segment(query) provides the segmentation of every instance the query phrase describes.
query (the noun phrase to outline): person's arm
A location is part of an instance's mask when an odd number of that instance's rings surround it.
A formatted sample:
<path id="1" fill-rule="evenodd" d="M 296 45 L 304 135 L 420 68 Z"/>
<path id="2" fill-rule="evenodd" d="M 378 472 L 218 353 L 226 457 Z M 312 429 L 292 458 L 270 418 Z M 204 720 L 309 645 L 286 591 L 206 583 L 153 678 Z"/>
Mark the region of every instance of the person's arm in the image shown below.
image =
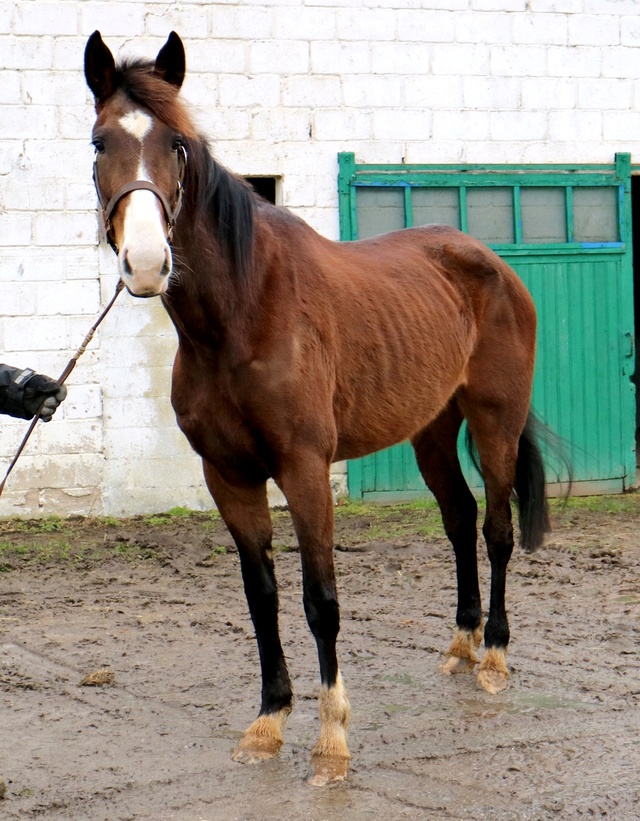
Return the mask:
<path id="1" fill-rule="evenodd" d="M 41 409 L 41 419 L 46 422 L 50 421 L 56 409 L 66 397 L 67 393 L 66 387 L 50 377 L 36 373 L 30 369 L 22 369 L 0 364 L 0 412 L 17 418 L 30 419 Z"/>

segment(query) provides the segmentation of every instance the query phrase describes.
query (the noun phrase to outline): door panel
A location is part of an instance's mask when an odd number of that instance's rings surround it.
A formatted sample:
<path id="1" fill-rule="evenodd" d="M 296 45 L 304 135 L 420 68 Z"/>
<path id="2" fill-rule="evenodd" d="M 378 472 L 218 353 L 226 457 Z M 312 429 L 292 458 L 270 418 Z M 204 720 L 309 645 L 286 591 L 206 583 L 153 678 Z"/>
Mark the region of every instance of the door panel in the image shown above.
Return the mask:
<path id="1" fill-rule="evenodd" d="M 339 191 L 342 240 L 354 239 L 406 226 L 441 222 L 461 228 L 492 246 L 519 274 L 536 302 L 539 324 L 533 407 L 544 422 L 563 438 L 573 467 L 574 493 L 618 492 L 635 482 L 635 391 L 629 377 L 634 371 L 633 346 L 633 277 L 631 240 L 630 155 L 617 155 L 615 165 L 557 167 L 553 166 L 357 166 L 352 153 L 340 156 Z M 380 500 L 410 498 L 427 493 L 408 442 L 347 464 L 350 495 Z M 470 485 L 480 491 L 482 483 L 462 447 L 461 461 Z M 567 482 L 566 469 L 549 458 L 548 481 Z"/>

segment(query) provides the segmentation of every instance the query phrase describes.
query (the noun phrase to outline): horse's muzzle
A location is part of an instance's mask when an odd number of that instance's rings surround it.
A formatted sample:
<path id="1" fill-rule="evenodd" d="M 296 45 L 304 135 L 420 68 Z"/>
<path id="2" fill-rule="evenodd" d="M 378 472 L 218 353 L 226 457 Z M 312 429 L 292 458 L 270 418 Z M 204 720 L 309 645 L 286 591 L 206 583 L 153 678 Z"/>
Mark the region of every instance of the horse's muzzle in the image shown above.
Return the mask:
<path id="1" fill-rule="evenodd" d="M 163 258 L 140 260 L 125 247 L 121 252 L 118 259 L 121 278 L 130 294 L 137 297 L 147 298 L 161 295 L 166 292 L 172 267 L 171 253 L 168 244 L 164 249 Z"/>

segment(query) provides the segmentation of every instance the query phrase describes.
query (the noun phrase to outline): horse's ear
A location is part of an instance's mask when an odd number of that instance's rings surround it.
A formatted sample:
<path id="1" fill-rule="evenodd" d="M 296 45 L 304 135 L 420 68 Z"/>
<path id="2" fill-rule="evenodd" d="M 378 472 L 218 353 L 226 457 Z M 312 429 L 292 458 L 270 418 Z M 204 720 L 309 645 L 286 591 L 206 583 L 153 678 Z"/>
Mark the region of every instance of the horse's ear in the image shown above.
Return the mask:
<path id="1" fill-rule="evenodd" d="M 172 31 L 168 37 L 167 41 L 158 54 L 155 63 L 154 72 L 164 80 L 179 89 L 183 82 L 186 70 L 186 62 L 184 46 L 181 39 L 177 33 Z"/>
<path id="2" fill-rule="evenodd" d="M 116 70 L 115 63 L 112 53 L 102 40 L 100 32 L 96 30 L 90 37 L 85 48 L 85 58 L 84 62 L 85 76 L 88 85 L 97 101 L 105 100 L 115 92 L 115 78 Z"/>

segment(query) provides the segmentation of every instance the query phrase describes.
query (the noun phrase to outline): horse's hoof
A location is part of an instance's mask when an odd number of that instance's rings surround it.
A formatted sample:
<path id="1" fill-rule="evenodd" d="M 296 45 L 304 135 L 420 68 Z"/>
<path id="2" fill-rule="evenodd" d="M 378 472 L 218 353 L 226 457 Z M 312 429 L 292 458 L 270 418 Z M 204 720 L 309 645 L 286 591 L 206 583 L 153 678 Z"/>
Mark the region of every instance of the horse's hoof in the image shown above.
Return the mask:
<path id="1" fill-rule="evenodd" d="M 509 674 L 496 670 L 488 669 L 479 671 L 477 680 L 480 687 L 490 694 L 493 695 L 505 689 L 507 686 Z"/>
<path id="2" fill-rule="evenodd" d="M 311 757 L 311 772 L 306 781 L 311 785 L 320 787 L 325 786 L 331 783 L 344 781 L 347 777 L 349 766 L 349 757 L 337 756 L 318 756 Z"/>
<path id="3" fill-rule="evenodd" d="M 475 651 L 481 642 L 483 630 L 481 625 L 474 631 L 457 627 L 451 644 L 444 660 L 439 667 L 439 671 L 447 676 L 456 673 L 471 673 L 478 661 Z"/>
<path id="4" fill-rule="evenodd" d="M 485 654 L 479 669 L 477 681 L 480 687 L 490 694 L 495 694 L 505 689 L 507 685 L 509 677 L 509 671 L 506 665 L 506 651 L 495 648 L 489 648 Z"/>
<path id="5" fill-rule="evenodd" d="M 448 656 L 439 666 L 439 671 L 446 675 L 450 675 L 458 673 L 470 673 L 473 671 L 478 659 L 465 658 L 461 658 L 454 656 Z"/>
<path id="6" fill-rule="evenodd" d="M 237 763 L 252 764 L 277 757 L 283 742 L 277 739 L 255 736 L 244 736 L 232 754 L 232 760 Z"/>
<path id="7" fill-rule="evenodd" d="M 232 761 L 251 764 L 273 758 L 277 756 L 283 743 L 282 731 L 290 709 L 283 709 L 277 713 L 260 715 L 247 729 L 232 755 Z"/>

